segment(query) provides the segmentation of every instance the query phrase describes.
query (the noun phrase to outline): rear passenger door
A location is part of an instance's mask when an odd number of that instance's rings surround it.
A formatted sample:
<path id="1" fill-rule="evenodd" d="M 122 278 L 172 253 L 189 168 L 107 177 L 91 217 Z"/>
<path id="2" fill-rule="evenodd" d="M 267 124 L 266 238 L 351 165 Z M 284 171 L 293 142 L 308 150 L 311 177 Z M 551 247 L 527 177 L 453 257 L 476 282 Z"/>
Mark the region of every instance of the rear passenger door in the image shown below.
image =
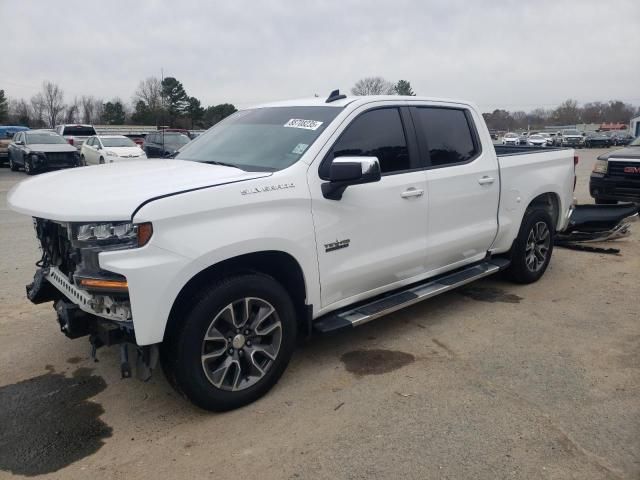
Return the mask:
<path id="1" fill-rule="evenodd" d="M 470 110 L 464 108 L 432 106 L 412 106 L 411 111 L 418 137 L 422 159 L 428 166 L 426 173 L 429 196 L 429 204 L 427 248 L 427 259 L 429 270 L 435 273 L 478 261 L 484 258 L 497 233 L 497 216 L 500 186 L 497 159 L 494 151 L 484 151 L 475 125 L 478 120 Z"/>
<path id="2" fill-rule="evenodd" d="M 362 109 L 353 112 L 344 131 L 337 131 L 327 145 L 328 151 L 321 152 L 322 161 L 319 168 L 312 164 L 309 177 L 321 283 L 322 308 L 338 307 L 405 283 L 425 273 L 427 210 L 426 175 L 420 163 L 415 136 L 407 107 L 390 106 Z M 342 156 L 375 156 L 379 160 L 382 176 L 379 182 L 348 187 L 340 200 L 331 200 L 323 197 L 321 186 L 328 178 L 331 159 Z"/>

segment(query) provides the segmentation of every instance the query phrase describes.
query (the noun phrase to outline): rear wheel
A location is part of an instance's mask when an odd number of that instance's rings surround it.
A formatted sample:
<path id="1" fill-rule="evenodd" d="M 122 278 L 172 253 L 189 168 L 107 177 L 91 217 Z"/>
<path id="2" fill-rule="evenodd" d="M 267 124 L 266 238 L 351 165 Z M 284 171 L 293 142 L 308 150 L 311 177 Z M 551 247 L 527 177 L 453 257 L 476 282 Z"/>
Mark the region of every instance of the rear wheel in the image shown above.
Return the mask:
<path id="1" fill-rule="evenodd" d="M 100 157 L 99 160 L 99 164 L 104 164 L 105 162 L 104 158 L 102 157 Z"/>
<path id="2" fill-rule="evenodd" d="M 525 215 L 518 235 L 511 250 L 511 263 L 507 271 L 508 276 L 516 283 L 526 284 L 535 282 L 540 279 L 547 269 L 552 254 L 555 230 L 551 217 L 546 210 L 537 209 L 528 211 Z"/>
<path id="3" fill-rule="evenodd" d="M 193 307 L 172 320 L 173 325 L 162 347 L 162 364 L 169 380 L 176 389 L 201 408 L 216 411 L 224 411 L 240 407 L 256 400 L 268 392 L 278 380 L 284 371 L 294 350 L 297 325 L 293 303 L 284 288 L 271 277 L 257 273 L 239 275 L 222 280 L 202 291 L 189 304 Z"/>

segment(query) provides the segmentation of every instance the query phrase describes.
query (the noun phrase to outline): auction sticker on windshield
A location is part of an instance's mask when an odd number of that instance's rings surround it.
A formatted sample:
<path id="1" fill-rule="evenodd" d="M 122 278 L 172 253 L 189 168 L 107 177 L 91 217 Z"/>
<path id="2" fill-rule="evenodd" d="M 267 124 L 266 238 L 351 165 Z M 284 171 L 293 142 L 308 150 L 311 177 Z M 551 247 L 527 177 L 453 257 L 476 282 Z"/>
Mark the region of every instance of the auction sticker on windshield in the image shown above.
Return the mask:
<path id="1" fill-rule="evenodd" d="M 290 119 L 286 124 L 285 122 L 284 127 L 297 128 L 311 130 L 317 130 L 321 126 L 323 122 L 319 121 L 312 120 L 298 119 Z"/>

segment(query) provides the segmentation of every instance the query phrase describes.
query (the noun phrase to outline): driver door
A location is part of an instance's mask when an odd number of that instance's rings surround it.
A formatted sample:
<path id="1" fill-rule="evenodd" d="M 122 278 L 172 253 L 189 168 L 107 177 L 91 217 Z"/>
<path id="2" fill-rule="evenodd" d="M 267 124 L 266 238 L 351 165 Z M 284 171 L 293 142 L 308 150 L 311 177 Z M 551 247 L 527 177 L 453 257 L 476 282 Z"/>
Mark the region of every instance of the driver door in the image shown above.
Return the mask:
<path id="1" fill-rule="evenodd" d="M 346 128 L 335 133 L 327 145 L 332 145 L 324 155 L 320 166 L 315 162 L 310 166 L 309 175 L 321 286 L 321 303 L 323 309 L 332 309 L 408 283 L 426 272 L 426 256 L 428 197 L 426 175 L 420 162 L 412 124 L 406 108 L 386 102 L 383 107 L 364 107 L 354 112 Z M 321 186 L 326 181 L 332 159 L 343 156 L 376 156 L 380 164 L 382 176 L 379 182 L 348 186 L 339 201 L 323 197 Z"/>

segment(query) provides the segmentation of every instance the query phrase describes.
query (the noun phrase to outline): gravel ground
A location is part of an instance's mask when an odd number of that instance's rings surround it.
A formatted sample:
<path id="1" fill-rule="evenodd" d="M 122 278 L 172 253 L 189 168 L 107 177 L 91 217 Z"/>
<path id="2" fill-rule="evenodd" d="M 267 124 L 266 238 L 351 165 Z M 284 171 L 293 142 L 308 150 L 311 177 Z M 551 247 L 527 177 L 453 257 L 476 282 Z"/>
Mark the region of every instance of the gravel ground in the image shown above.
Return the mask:
<path id="1" fill-rule="evenodd" d="M 119 379 L 117 349 L 100 349 L 98 364 L 90 360 L 87 339 L 69 340 L 59 332 L 51 304 L 34 306 L 25 299 L 24 284 L 30 282 L 38 252 L 30 220 L 6 208 L 6 192 L 25 175 L 2 168 L 0 172 L 0 239 L 5 250 L 0 257 L 0 479 L 20 475 L 54 478 L 239 478 L 352 479 L 363 478 L 452 479 L 542 478 L 559 479 L 640 478 L 640 330 L 636 291 L 640 278 L 640 223 L 635 223 L 633 236 L 615 243 L 622 250 L 619 256 L 556 249 L 549 270 L 538 284 L 517 287 L 499 278 L 486 279 L 337 336 L 315 338 L 300 347 L 282 380 L 265 398 L 241 410 L 215 415 L 196 409 L 173 392 L 159 371 L 148 383 Z M 587 189 L 589 171 L 600 150 L 582 151 L 576 195 L 581 203 L 591 203 Z"/>

